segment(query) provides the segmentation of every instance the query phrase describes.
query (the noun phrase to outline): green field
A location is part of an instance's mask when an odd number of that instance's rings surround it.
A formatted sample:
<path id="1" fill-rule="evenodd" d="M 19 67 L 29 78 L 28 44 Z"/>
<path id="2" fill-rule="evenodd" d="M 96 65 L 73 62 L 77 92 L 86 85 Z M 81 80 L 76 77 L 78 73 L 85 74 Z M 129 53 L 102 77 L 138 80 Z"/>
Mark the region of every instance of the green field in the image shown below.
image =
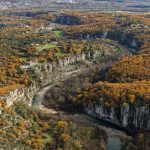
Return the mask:
<path id="1" fill-rule="evenodd" d="M 57 54 L 56 52 L 56 56 L 61 57 L 67 56 L 66 55 L 66 53 L 61 51 L 60 50 Z"/>
<path id="2" fill-rule="evenodd" d="M 54 35 L 57 37 L 61 38 L 63 35 L 63 31 L 61 30 L 53 30 Z"/>
<path id="3" fill-rule="evenodd" d="M 39 52 L 45 49 L 52 48 L 54 48 L 58 46 L 54 44 L 44 44 L 46 45 L 41 45 L 37 46 L 37 48 Z"/>

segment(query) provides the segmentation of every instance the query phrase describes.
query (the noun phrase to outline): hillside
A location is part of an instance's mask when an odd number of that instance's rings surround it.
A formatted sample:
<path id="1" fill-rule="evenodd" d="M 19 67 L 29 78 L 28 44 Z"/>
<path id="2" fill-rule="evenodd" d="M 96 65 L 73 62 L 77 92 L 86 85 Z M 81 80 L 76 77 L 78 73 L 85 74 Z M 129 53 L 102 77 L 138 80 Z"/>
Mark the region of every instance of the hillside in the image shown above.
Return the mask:
<path id="1" fill-rule="evenodd" d="M 26 9 L 30 10 L 35 8 L 53 10 L 57 10 L 57 8 L 61 9 L 61 10 L 65 9 L 66 10 L 83 10 L 81 11 L 89 10 L 93 10 L 98 11 L 96 10 L 103 11 L 107 11 L 105 10 L 114 11 L 131 11 L 148 12 L 149 10 L 150 4 L 149 0 L 142 0 L 144 1 L 134 0 L 131 1 L 127 0 L 86 0 L 42 0 L 44 1 L 36 0 L 1 0 L 0 3 L 0 7 L 2 10 L 9 9 Z"/>
<path id="2" fill-rule="evenodd" d="M 0 149 L 5 150 L 19 149 L 40 150 L 56 149 L 59 150 L 112 150 L 112 145 L 115 150 L 142 149 L 149 150 L 150 111 L 150 17 L 149 13 L 115 13 L 117 12 L 110 13 L 94 11 L 83 12 L 81 11 L 67 11 L 59 12 L 54 10 L 55 8 L 76 7 L 76 3 L 54 3 L 46 8 L 54 7 L 52 9 L 42 10 L 43 4 L 48 6 L 51 2 L 47 0 L 43 1 L 23 1 L 13 0 L 10 4 L 8 0 L 4 2 L 0 1 L 0 4 L 6 4 L 16 9 L 5 11 L 0 11 L 0 128 L 1 140 Z M 95 1 L 92 6 L 87 2 L 80 2 L 79 6 L 82 10 L 84 4 L 90 9 L 99 2 Z M 25 4 L 29 10 L 23 9 Z M 120 6 L 123 3 L 116 3 Z M 23 10 L 17 10 L 18 7 Z"/>

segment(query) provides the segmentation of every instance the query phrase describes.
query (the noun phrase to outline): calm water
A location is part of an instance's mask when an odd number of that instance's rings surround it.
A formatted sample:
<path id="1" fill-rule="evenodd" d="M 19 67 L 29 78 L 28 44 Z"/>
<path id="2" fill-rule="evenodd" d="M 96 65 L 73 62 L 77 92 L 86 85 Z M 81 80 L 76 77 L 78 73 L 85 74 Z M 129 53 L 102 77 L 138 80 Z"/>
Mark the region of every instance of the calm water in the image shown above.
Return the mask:
<path id="1" fill-rule="evenodd" d="M 111 137 L 108 137 L 107 146 L 106 145 L 106 150 L 121 150 L 122 143 L 119 137 L 111 136 L 113 137 L 109 136 Z"/>
<path id="2" fill-rule="evenodd" d="M 39 96 L 37 95 L 33 98 L 32 105 L 34 107 L 35 107 L 39 108 L 41 104 L 41 100 Z"/>

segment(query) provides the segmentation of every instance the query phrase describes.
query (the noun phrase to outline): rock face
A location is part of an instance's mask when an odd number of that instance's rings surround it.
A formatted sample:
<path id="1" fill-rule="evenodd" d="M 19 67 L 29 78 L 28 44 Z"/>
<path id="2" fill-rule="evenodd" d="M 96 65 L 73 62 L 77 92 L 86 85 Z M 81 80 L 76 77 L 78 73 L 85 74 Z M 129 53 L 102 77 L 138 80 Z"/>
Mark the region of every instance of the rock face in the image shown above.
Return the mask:
<path id="1" fill-rule="evenodd" d="M 7 95 L 3 97 L 0 97 L 2 100 L 5 100 L 8 107 L 12 105 L 14 101 L 16 101 L 18 99 L 22 99 L 24 96 L 24 89 L 22 88 L 18 89 L 15 89 L 15 90 L 11 92 Z"/>
<path id="2" fill-rule="evenodd" d="M 57 17 L 55 22 L 63 25 L 71 25 L 71 26 L 75 25 L 79 25 L 80 23 L 80 19 L 78 17 L 66 15 L 61 15 L 63 16 L 59 16 Z"/>
<path id="3" fill-rule="evenodd" d="M 51 82 L 52 82 L 65 75 L 68 72 L 62 71 L 56 71 L 60 68 L 64 68 L 68 65 L 74 63 L 78 61 L 83 61 L 87 60 L 90 61 L 94 59 L 100 59 L 106 56 L 106 57 L 113 54 L 112 51 L 107 50 L 99 51 L 95 51 L 91 50 L 84 53 L 77 55 L 65 57 L 62 59 L 55 61 L 47 63 L 41 64 L 35 64 L 32 66 L 26 68 L 29 73 L 30 77 L 31 75 L 32 82 L 30 85 L 30 86 L 22 88 L 16 89 L 13 91 L 4 96 L 0 96 L 0 99 L 6 102 L 7 107 L 11 106 L 15 101 L 26 101 L 30 105 L 32 104 L 32 100 L 36 92 L 44 86 Z"/>
<path id="4" fill-rule="evenodd" d="M 107 37 L 114 40 L 118 41 L 120 44 L 125 45 L 131 49 L 138 50 L 138 48 L 139 48 L 141 44 L 134 36 L 135 35 L 129 34 L 131 33 L 126 33 L 119 31 L 109 31 Z"/>
<path id="5" fill-rule="evenodd" d="M 92 116 L 97 117 L 99 118 L 107 121 L 117 125 L 123 127 L 130 129 L 141 128 L 150 130 L 150 110 L 148 107 L 144 106 L 138 106 L 137 104 L 131 105 L 133 104 L 127 104 L 127 105 L 124 109 L 120 104 L 117 109 L 113 107 L 109 108 L 107 108 L 102 104 L 86 104 L 84 105 L 85 111 L 86 113 Z"/>
<path id="6" fill-rule="evenodd" d="M 27 69 L 27 70 L 31 76 L 32 80 L 32 82 L 29 87 L 27 87 L 16 89 L 8 94 L 4 96 L 0 96 L 0 100 L 1 99 L 6 102 L 7 107 L 11 106 L 15 101 L 20 100 L 28 101 L 28 102 L 31 106 L 31 103 L 35 93 L 42 87 L 53 81 L 66 73 L 64 72 L 58 73 L 56 74 L 55 72 L 58 68 L 65 67 L 65 66 L 78 61 L 83 61 L 86 59 L 90 60 L 97 56 L 97 52 L 91 51 L 90 51 L 86 53 L 82 53 L 79 55 L 69 56 L 64 58 L 60 60 L 54 61 L 56 62 L 51 62 L 39 65 L 35 65 L 28 68 Z M 100 56 L 102 55 L 100 51 L 99 50 L 98 57 L 100 54 Z"/>
<path id="7" fill-rule="evenodd" d="M 137 40 L 135 36 L 129 32 L 125 32 L 121 30 L 123 29 L 117 29 L 117 28 L 112 30 L 111 29 L 107 31 L 100 31 L 96 33 L 88 32 L 79 33 L 79 34 L 75 36 L 77 37 L 71 37 L 74 38 L 81 39 L 92 40 L 98 38 L 106 38 L 117 41 L 122 45 L 124 45 L 128 47 L 131 52 L 135 53 L 137 51 L 141 44 L 141 42 Z M 58 16 L 55 21 L 57 23 L 63 25 L 69 25 L 71 26 L 76 25 L 80 25 L 81 23 L 81 22 L 80 18 L 79 18 L 75 16 L 63 15 L 63 14 L 59 16 Z"/>
<path id="8" fill-rule="evenodd" d="M 134 53 L 137 52 L 141 44 L 141 42 L 140 42 L 134 37 L 135 36 L 128 33 L 124 34 L 126 33 L 120 32 L 111 31 L 107 31 L 105 32 L 101 32 L 96 34 L 82 33 L 76 37 L 79 39 L 81 39 L 92 40 L 96 38 L 106 38 L 117 41 L 122 45 L 124 45 L 128 47 L 130 52 Z"/>

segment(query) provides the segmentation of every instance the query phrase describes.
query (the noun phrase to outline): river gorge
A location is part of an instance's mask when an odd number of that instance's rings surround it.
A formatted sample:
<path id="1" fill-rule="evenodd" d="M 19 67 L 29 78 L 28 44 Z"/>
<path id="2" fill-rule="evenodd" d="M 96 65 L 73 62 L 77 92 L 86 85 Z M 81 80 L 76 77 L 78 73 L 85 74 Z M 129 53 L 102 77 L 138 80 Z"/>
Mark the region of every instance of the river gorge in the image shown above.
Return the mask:
<path id="1" fill-rule="evenodd" d="M 86 111 L 82 111 L 85 109 L 72 110 L 70 105 L 67 100 L 69 97 L 69 95 L 73 94 L 75 89 L 80 86 L 81 88 L 87 81 L 87 77 L 92 77 L 92 73 L 95 69 L 98 65 L 99 66 L 96 72 L 98 73 L 102 70 L 108 68 L 112 63 L 112 56 L 107 53 L 108 58 L 104 57 L 103 59 L 97 52 L 97 57 L 93 57 L 95 58 L 90 60 L 86 60 L 83 64 L 83 61 L 69 65 L 67 65 L 68 70 L 66 73 L 66 67 L 65 69 L 64 67 L 65 71 L 60 71 L 64 73 L 61 76 L 57 77 L 52 81 L 35 93 L 32 103 L 32 106 L 40 111 L 45 111 L 50 114 L 57 115 L 65 117 L 70 120 L 76 120 L 79 122 L 85 122 L 89 124 L 93 124 L 97 126 L 105 131 L 107 135 L 107 140 L 106 149 L 109 150 L 121 150 L 121 149 L 123 145 L 126 141 L 130 141 L 132 138 L 129 134 L 128 130 L 112 122 L 108 121 L 104 119 L 99 119 L 99 117 L 93 116 L 90 114 L 86 113 Z M 123 52 L 121 55 L 116 54 L 116 56 L 122 57 Z M 124 52 L 124 55 L 129 55 L 129 53 Z M 98 60 L 97 64 L 95 64 L 95 60 Z M 113 58 L 115 58 L 114 55 Z"/>
<path id="2" fill-rule="evenodd" d="M 137 102 L 133 104 L 127 103 L 125 109 L 118 101 L 117 107 L 113 105 L 109 107 L 105 107 L 105 101 L 102 96 L 96 101 L 88 102 L 84 102 L 74 105 L 72 101 L 73 97 L 77 95 L 77 92 L 80 88 L 81 92 L 87 84 L 91 83 L 93 84 L 99 81 L 105 82 L 104 78 L 105 74 L 112 65 L 118 60 L 126 56 L 131 56 L 137 53 L 141 44 L 141 43 L 134 35 L 127 32 L 122 31 L 122 28 L 119 32 L 117 27 L 112 30 L 107 31 L 100 31 L 96 33 L 84 32 L 75 35 L 75 40 L 80 40 L 93 41 L 98 38 L 102 40 L 97 42 L 105 46 L 100 49 L 97 46 L 95 50 L 92 46 L 86 51 L 81 51 L 80 53 L 72 54 L 66 56 L 61 59 L 51 60 L 45 63 L 38 63 L 32 66 L 27 67 L 25 66 L 21 66 L 27 71 L 30 76 L 31 80 L 31 84 L 27 87 L 19 88 L 9 93 L 5 97 L 0 97 L 6 101 L 7 108 L 17 101 L 24 101 L 30 106 L 39 111 L 44 111 L 51 115 L 58 117 L 64 117 L 70 120 L 75 120 L 79 123 L 81 122 L 89 125 L 93 125 L 101 129 L 105 132 L 107 136 L 105 146 L 104 146 L 106 150 L 121 150 L 126 142 L 133 140 L 133 136 L 138 129 L 148 131 L 150 130 L 150 111 L 148 106 L 143 104 L 142 105 Z M 77 27 L 83 23 L 78 17 L 74 16 L 69 16 L 60 16 L 56 18 L 55 23 L 63 25 L 75 26 Z"/>
<path id="3" fill-rule="evenodd" d="M 121 149 L 123 145 L 126 141 L 130 141 L 132 138 L 125 129 L 115 125 L 115 124 L 108 122 L 110 121 L 106 122 L 105 120 L 99 119 L 96 117 L 91 117 L 87 114 L 83 112 L 81 113 L 75 112 L 77 111 L 73 112 L 66 111 L 67 107 L 66 109 L 62 109 L 58 106 L 53 103 L 52 106 L 49 104 L 45 105 L 44 98 L 48 91 L 50 90 L 60 82 L 62 82 L 61 78 L 54 83 L 51 83 L 45 87 L 40 90 L 35 96 L 32 103 L 32 106 L 40 111 L 44 111 L 48 113 L 53 115 L 57 115 L 65 117 L 70 120 L 77 120 L 77 122 L 85 122 L 90 125 L 95 125 L 97 126 L 106 132 L 107 135 L 106 150 L 121 150 Z M 73 72 L 73 74 L 70 73 L 68 76 L 71 77 L 71 76 L 75 76 L 81 72 L 81 70 L 76 71 L 78 72 Z"/>
<path id="4" fill-rule="evenodd" d="M 77 109 L 73 109 L 70 103 L 70 97 L 75 94 L 75 90 L 79 87 L 81 88 L 90 80 L 96 80 L 95 77 L 96 74 L 100 74 L 103 75 L 105 71 L 113 64 L 113 62 L 124 56 L 131 55 L 131 53 L 125 50 L 127 49 L 122 47 L 122 51 L 117 51 L 111 52 L 107 50 L 103 56 L 101 51 L 94 52 L 90 52 L 76 56 L 64 59 L 64 60 L 51 64 L 45 64 L 40 66 L 29 68 L 29 71 L 33 72 L 31 76 L 36 76 L 36 80 L 32 80 L 32 85 L 26 89 L 22 89 L 18 97 L 14 96 L 14 100 L 12 102 L 12 94 L 6 98 L 9 107 L 14 101 L 16 101 L 21 98 L 28 102 L 28 104 L 35 108 L 39 110 L 48 112 L 49 114 L 62 116 L 66 116 L 68 119 L 72 120 L 84 121 L 90 124 L 94 124 L 105 131 L 107 135 L 107 139 L 106 150 L 120 150 L 125 142 L 133 138 L 129 134 L 133 134 L 128 126 L 128 115 L 129 111 L 125 109 L 125 112 L 121 111 L 122 112 L 121 116 L 127 117 L 123 119 L 123 123 L 120 124 L 115 116 L 115 112 L 113 113 L 108 113 L 106 109 L 98 105 L 93 104 L 87 105 L 82 106 Z M 149 130 L 149 125 L 150 123 L 148 118 L 145 126 L 145 121 L 144 124 L 140 124 L 140 128 L 147 127 L 144 129 Z M 142 117 L 143 113 L 148 117 L 149 114 L 148 110 L 142 112 L 143 108 L 137 113 Z M 137 124 L 138 121 L 134 121 L 135 128 Z M 140 119 L 139 115 L 135 116 L 135 117 Z M 94 71 L 94 76 L 92 75 Z M 134 116 L 132 116 L 134 119 L 135 120 Z M 114 115 L 114 119 L 112 118 Z"/>
<path id="5" fill-rule="evenodd" d="M 150 136 L 150 61 L 150 30 L 149 13 L 139 13 L 107 11 L 105 12 L 92 11 L 88 9 L 83 11 L 70 11 L 61 10 L 61 1 L 58 4 L 58 10 L 47 10 L 48 5 L 42 6 L 41 11 L 37 8 L 30 10 L 9 10 L 9 12 L 2 11 L 0 15 L 1 19 L 0 29 L 0 74 L 0 139 L 0 149 L 5 150 L 106 150 L 149 150 L 150 146 L 149 142 Z M 76 4 L 70 3 L 67 7 L 73 8 Z M 83 2 L 82 5 L 85 6 L 87 2 Z"/>

